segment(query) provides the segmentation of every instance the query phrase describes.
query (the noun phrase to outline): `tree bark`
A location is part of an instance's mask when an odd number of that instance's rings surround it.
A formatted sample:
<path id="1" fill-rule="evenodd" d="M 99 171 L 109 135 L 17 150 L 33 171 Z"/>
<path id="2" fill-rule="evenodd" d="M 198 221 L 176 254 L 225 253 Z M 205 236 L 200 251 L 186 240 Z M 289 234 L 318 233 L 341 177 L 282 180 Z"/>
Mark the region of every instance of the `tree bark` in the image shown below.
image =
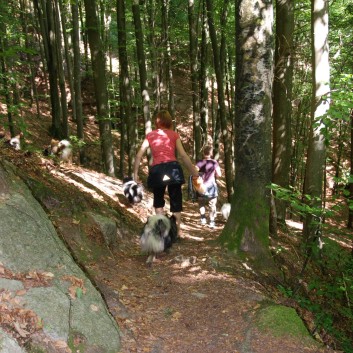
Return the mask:
<path id="1" fill-rule="evenodd" d="M 86 21 L 89 45 L 91 53 L 91 57 L 94 80 L 95 93 L 97 108 L 97 118 L 99 127 L 102 151 L 102 158 L 104 166 L 104 172 L 110 176 L 115 176 L 115 168 L 113 148 L 112 144 L 111 123 L 109 117 L 108 98 L 106 72 L 105 65 L 105 57 L 103 49 L 103 45 L 100 34 L 98 18 L 96 10 L 96 0 L 85 0 Z"/>
<path id="2" fill-rule="evenodd" d="M 273 145 L 272 168 L 272 182 L 284 188 L 288 188 L 289 184 L 289 178 L 291 154 L 291 118 L 293 67 L 292 47 L 293 43 L 294 19 L 294 8 L 293 0 L 288 0 L 282 1 L 276 0 L 276 39 L 275 62 L 275 71 L 273 91 Z M 277 218 L 273 223 L 278 222 L 280 226 L 285 226 L 286 210 L 287 204 L 285 201 L 276 199 L 275 203 Z"/>
<path id="3" fill-rule="evenodd" d="M 269 229 L 270 195 L 268 187 L 271 181 L 271 120 L 272 102 L 271 98 L 273 79 L 273 35 L 272 31 L 273 23 L 273 9 L 271 0 L 266 0 L 259 2 L 255 0 L 239 0 L 236 9 L 236 73 L 236 100 L 235 109 L 236 113 L 235 134 L 235 185 L 236 191 L 233 196 L 230 216 L 220 237 L 220 241 L 231 250 L 240 255 L 245 255 L 253 260 L 253 265 L 261 270 L 266 270 L 272 269 L 272 261 L 269 249 Z"/>
<path id="4" fill-rule="evenodd" d="M 312 24 L 311 28 L 312 34 L 312 98 L 311 121 L 305 179 L 304 186 L 304 194 L 309 195 L 310 199 L 308 202 L 311 207 L 316 208 L 316 211 L 308 213 L 305 216 L 303 232 L 309 254 L 314 249 L 318 249 L 314 245 L 321 231 L 322 216 L 320 210 L 322 206 L 323 183 L 325 160 L 326 156 L 325 139 L 322 130 L 324 127 L 323 117 L 329 108 L 330 73 L 329 58 L 328 35 L 328 0 L 312 0 Z"/>
<path id="5" fill-rule="evenodd" d="M 76 116 L 75 114 L 77 129 L 77 136 L 79 140 L 83 141 L 84 139 L 83 116 L 82 109 L 81 78 L 81 72 L 80 65 L 81 61 L 80 44 L 79 21 L 79 15 L 78 0 L 73 0 L 71 3 L 72 19 L 72 23 L 73 29 L 72 33 L 73 51 L 73 74 L 74 100 L 72 103 L 75 108 Z M 80 155 L 80 163 L 85 164 L 85 150 L 84 146 L 82 146 L 79 153 Z"/>
<path id="6" fill-rule="evenodd" d="M 189 28 L 189 52 L 190 60 L 191 82 L 193 112 L 194 145 L 194 149 L 195 159 L 197 160 L 202 158 L 201 143 L 201 127 L 200 123 L 199 102 L 198 97 L 199 93 L 198 82 L 198 66 L 197 35 L 197 29 L 194 12 L 194 0 L 189 0 L 188 10 Z"/>
<path id="7" fill-rule="evenodd" d="M 145 127 L 145 135 L 152 130 L 150 114 L 150 105 L 149 107 L 150 97 L 148 85 L 146 65 L 145 53 L 143 41 L 143 31 L 141 21 L 139 0 L 134 0 L 132 7 L 135 28 L 136 46 L 138 65 L 139 69 L 140 89 L 142 99 L 143 103 L 143 111 Z"/>
<path id="8" fill-rule="evenodd" d="M 228 132 L 227 117 L 225 103 L 224 86 L 223 73 L 220 55 L 217 38 L 216 31 L 214 23 L 214 16 L 213 11 L 212 0 L 206 0 L 208 21 L 211 41 L 212 45 L 214 66 L 216 75 L 217 85 L 217 91 L 219 110 L 219 114 L 218 118 L 220 119 L 222 133 L 222 137 L 224 148 L 224 164 L 226 184 L 228 199 L 230 202 L 233 192 L 232 160 L 232 150 Z"/>
<path id="9" fill-rule="evenodd" d="M 131 111 L 131 87 L 129 75 L 129 71 L 127 51 L 125 7 L 125 0 L 117 0 L 117 15 L 118 37 L 119 55 L 120 71 L 119 75 L 120 83 L 121 96 L 120 100 L 123 105 L 121 111 L 124 114 L 121 116 L 122 122 L 127 127 L 128 139 L 127 143 L 128 163 L 128 174 L 132 176 L 132 168 L 136 152 L 136 144 L 135 125 L 136 127 L 135 119 Z M 120 175 L 124 175 L 124 171 L 120 171 Z M 122 134 L 121 139 L 125 138 Z M 120 146 L 125 147 L 124 143 Z"/>

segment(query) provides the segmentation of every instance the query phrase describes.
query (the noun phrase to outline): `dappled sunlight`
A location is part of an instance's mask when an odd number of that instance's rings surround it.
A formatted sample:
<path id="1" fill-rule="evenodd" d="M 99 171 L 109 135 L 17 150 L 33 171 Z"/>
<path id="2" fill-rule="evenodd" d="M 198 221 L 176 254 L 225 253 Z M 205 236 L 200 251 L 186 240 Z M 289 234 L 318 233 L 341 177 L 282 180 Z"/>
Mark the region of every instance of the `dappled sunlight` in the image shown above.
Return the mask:
<path id="1" fill-rule="evenodd" d="M 107 197 L 118 204 L 121 208 L 125 209 L 130 213 L 135 215 L 143 222 L 145 222 L 153 209 L 152 204 L 152 198 L 147 196 L 148 192 L 145 190 L 144 198 L 140 204 L 136 205 L 131 205 L 125 197 L 122 189 L 123 183 L 120 179 L 110 177 L 104 174 L 73 165 L 70 167 L 62 167 L 54 168 L 50 171 L 51 175 L 74 186 L 83 192 L 90 195 L 94 199 L 103 202 L 107 201 Z"/>
<path id="2" fill-rule="evenodd" d="M 288 219 L 290 220 L 286 220 L 286 222 L 287 226 L 300 230 L 304 229 L 303 228 L 303 224 L 302 222 L 298 222 Z"/>
<path id="3" fill-rule="evenodd" d="M 202 271 L 197 273 L 191 272 L 187 273 L 189 274 L 184 274 L 183 276 L 177 275 L 172 276 L 172 279 L 176 282 L 182 284 L 189 284 L 195 282 L 213 281 L 214 280 L 224 281 L 233 283 L 237 283 L 235 278 L 225 274 L 214 272 L 211 273 L 210 271 L 202 270 Z"/>

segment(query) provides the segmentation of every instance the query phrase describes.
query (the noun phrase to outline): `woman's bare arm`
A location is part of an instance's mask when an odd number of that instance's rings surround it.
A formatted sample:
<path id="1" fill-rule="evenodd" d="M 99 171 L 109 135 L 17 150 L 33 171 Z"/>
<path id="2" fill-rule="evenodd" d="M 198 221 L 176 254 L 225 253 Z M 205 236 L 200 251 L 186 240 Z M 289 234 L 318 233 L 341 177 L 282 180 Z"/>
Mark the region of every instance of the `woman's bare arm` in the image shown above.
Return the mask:
<path id="1" fill-rule="evenodd" d="M 149 143 L 147 139 L 145 139 L 142 144 L 136 156 L 134 166 L 134 173 L 133 177 L 136 182 L 137 182 L 138 178 L 138 173 L 139 167 L 142 157 L 148 148 L 149 147 Z"/>
<path id="2" fill-rule="evenodd" d="M 194 176 L 198 176 L 198 171 L 187 154 L 186 153 L 180 140 L 179 138 L 176 142 L 176 147 L 178 154 L 178 155 L 182 160 L 185 165 L 189 171 L 190 174 Z"/>

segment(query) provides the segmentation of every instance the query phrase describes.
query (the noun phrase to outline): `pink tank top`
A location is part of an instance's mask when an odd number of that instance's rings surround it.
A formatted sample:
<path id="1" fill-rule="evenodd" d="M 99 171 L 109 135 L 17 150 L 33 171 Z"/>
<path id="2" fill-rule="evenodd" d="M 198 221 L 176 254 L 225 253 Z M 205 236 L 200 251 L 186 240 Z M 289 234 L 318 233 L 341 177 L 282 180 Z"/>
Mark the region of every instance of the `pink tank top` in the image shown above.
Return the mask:
<path id="1" fill-rule="evenodd" d="M 163 130 L 163 129 L 152 130 L 146 137 L 148 141 L 150 146 L 153 159 L 152 165 L 160 164 L 165 162 L 176 161 L 175 150 L 176 152 L 176 141 L 180 138 L 178 133 L 172 130 L 168 129 Z"/>

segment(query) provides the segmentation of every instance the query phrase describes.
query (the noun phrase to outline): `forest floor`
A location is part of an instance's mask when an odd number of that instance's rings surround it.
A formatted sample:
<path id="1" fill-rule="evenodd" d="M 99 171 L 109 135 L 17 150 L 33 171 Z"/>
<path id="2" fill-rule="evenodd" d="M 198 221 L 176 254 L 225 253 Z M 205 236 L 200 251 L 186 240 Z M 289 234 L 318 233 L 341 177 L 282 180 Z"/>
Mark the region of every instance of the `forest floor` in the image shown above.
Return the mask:
<path id="1" fill-rule="evenodd" d="M 123 198 L 122 181 L 108 177 L 99 172 L 99 145 L 93 142 L 99 139 L 98 126 L 94 122 L 94 113 L 87 114 L 86 134 L 93 143 L 88 146 L 91 168 L 84 168 L 75 163 L 70 167 L 59 168 L 46 164 L 44 159 L 35 167 L 33 156 L 14 163 L 36 178 L 46 178 L 45 173 L 37 172 L 40 167 L 60 182 L 72 184 L 70 189 L 60 188 L 55 192 L 67 193 L 60 198 L 70 200 L 79 200 L 82 192 L 107 201 L 119 212 L 127 212 L 130 216 L 127 221 L 131 223 L 131 234 L 119 240 L 119 246 L 87 265 L 87 271 L 92 274 L 107 303 L 108 308 L 117 322 L 121 331 L 122 347 L 121 353 L 221 353 L 273 353 L 334 352 L 311 340 L 307 341 L 292 335 L 289 327 L 287 335 L 275 335 L 259 322 L 259 312 L 270 302 L 281 304 L 290 304 L 280 297 L 274 286 L 266 286 L 259 281 L 259 276 L 244 262 L 240 261 L 220 247 L 217 240 L 225 223 L 218 213 L 215 230 L 201 225 L 196 202 L 186 201 L 184 207 L 181 240 L 174 245 L 169 252 L 160 255 L 151 268 L 145 265 L 146 256 L 140 253 L 139 236 L 135 229 L 143 226 L 148 216 L 152 214 L 152 195 L 146 191 L 143 202 L 132 207 Z M 51 139 L 47 132 L 50 125 L 50 113 L 43 107 L 42 120 L 38 120 L 34 113 L 26 115 L 26 123 L 29 134 L 27 138 L 29 144 L 35 144 L 38 149 L 43 149 Z M 190 96 L 180 85 L 176 101 L 179 117 L 187 117 L 191 110 Z M 188 139 L 187 122 L 183 122 L 178 129 L 185 144 Z M 55 219 L 56 225 L 74 222 L 69 214 Z M 219 205 L 225 201 L 224 181 L 220 180 L 221 195 Z M 8 158 L 12 159 L 25 156 L 22 151 L 16 154 L 13 150 Z M 302 315 L 309 328 L 313 321 L 308 313 Z M 80 186 L 79 179 L 84 180 L 84 192 Z M 296 254 L 292 252 L 294 263 Z"/>

